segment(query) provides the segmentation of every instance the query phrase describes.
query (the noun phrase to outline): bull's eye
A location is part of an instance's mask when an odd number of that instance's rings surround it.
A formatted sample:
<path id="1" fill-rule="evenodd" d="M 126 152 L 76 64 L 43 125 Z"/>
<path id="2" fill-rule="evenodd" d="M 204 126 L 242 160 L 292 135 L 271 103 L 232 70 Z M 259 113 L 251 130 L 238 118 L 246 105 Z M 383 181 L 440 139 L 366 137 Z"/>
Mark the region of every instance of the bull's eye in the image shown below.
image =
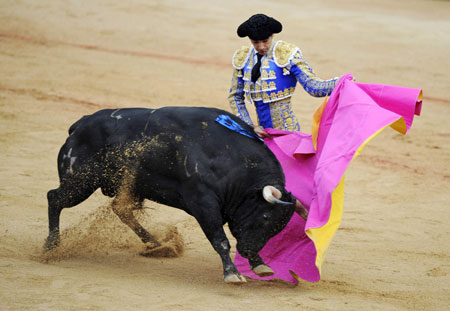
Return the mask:
<path id="1" fill-rule="evenodd" d="M 269 219 L 269 215 L 265 213 L 262 215 L 264 220 L 268 220 Z"/>

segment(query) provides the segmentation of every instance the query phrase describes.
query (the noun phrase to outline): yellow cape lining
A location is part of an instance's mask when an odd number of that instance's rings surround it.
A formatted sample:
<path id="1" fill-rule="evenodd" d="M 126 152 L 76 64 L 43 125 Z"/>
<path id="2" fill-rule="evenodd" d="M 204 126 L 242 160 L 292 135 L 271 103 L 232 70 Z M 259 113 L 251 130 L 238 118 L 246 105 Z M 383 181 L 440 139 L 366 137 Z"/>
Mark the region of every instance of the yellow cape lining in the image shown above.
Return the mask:
<path id="1" fill-rule="evenodd" d="M 331 201 L 331 207 L 329 219 L 322 227 L 306 229 L 306 233 L 313 242 L 315 246 L 317 254 L 315 264 L 320 273 L 326 252 L 341 222 L 343 211 L 344 185 L 345 173 L 339 183 L 333 191 Z M 353 160 L 360 155 L 363 149 L 367 144 L 371 140 L 389 126 L 403 134 L 406 133 L 406 123 L 403 116 L 394 122 L 380 129 L 363 142 L 358 148 L 349 164 L 350 165 Z M 312 135 L 314 148 L 317 148 L 317 141 L 318 131 L 322 114 L 327 103 L 327 97 L 324 101 L 318 108 L 314 114 L 313 119 L 313 130 Z"/>

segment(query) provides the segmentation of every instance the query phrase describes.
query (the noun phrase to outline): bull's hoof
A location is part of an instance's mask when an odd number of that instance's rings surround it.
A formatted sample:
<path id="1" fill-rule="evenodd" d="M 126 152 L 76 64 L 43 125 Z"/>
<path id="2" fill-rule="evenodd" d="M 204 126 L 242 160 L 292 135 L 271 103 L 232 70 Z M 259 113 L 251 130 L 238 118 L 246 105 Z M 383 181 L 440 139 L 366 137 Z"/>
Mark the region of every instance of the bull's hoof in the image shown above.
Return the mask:
<path id="1" fill-rule="evenodd" d="M 176 246 L 168 244 L 169 245 L 160 245 L 155 247 L 149 246 L 148 245 L 144 251 L 140 253 L 141 256 L 148 257 L 152 257 L 173 258 L 182 256 L 183 250 Z"/>
<path id="2" fill-rule="evenodd" d="M 144 244 L 147 251 L 149 251 L 156 248 L 161 246 L 161 244 L 155 240 L 156 241 L 151 241 L 147 242 Z"/>
<path id="3" fill-rule="evenodd" d="M 272 276 L 274 273 L 274 271 L 268 266 L 264 264 L 261 264 L 256 267 L 252 269 L 255 274 L 261 277 L 263 277 Z"/>
<path id="4" fill-rule="evenodd" d="M 59 246 L 59 238 L 48 237 L 45 242 L 43 247 L 43 251 L 46 252 L 52 251 L 53 250 Z"/>
<path id="5" fill-rule="evenodd" d="M 247 282 L 244 276 L 237 274 L 232 273 L 227 275 L 224 278 L 225 283 L 236 284 L 242 284 Z"/>

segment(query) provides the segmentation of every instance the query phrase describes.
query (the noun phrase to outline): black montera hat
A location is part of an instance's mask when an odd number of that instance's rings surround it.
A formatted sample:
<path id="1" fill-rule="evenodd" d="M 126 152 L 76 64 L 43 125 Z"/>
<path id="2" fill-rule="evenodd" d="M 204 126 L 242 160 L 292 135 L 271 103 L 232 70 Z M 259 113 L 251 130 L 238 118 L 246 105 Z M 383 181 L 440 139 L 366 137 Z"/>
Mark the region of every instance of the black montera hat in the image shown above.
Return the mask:
<path id="1" fill-rule="evenodd" d="M 237 30 L 238 37 L 244 37 L 248 36 L 251 40 L 262 40 L 266 39 L 275 33 L 280 33 L 282 30 L 282 24 L 273 18 L 265 15 L 266 14 L 255 14 L 246 21 L 239 26 Z"/>

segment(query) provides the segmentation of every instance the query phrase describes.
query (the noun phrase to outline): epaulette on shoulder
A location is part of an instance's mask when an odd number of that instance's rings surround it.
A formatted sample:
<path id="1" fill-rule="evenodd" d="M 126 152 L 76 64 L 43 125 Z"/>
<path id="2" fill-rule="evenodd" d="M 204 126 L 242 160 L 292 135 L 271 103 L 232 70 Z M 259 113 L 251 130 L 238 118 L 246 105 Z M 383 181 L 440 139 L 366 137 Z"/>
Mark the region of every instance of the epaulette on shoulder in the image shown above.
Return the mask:
<path id="1" fill-rule="evenodd" d="M 290 61 L 293 57 L 295 53 L 300 51 L 298 47 L 294 45 L 280 40 L 275 43 L 274 52 L 274 60 L 278 67 L 286 67 L 289 63 Z"/>
<path id="2" fill-rule="evenodd" d="M 242 69 L 243 69 L 249 58 L 251 49 L 250 46 L 243 46 L 237 50 L 236 51 L 233 56 L 232 61 L 233 67 L 239 70 Z"/>

